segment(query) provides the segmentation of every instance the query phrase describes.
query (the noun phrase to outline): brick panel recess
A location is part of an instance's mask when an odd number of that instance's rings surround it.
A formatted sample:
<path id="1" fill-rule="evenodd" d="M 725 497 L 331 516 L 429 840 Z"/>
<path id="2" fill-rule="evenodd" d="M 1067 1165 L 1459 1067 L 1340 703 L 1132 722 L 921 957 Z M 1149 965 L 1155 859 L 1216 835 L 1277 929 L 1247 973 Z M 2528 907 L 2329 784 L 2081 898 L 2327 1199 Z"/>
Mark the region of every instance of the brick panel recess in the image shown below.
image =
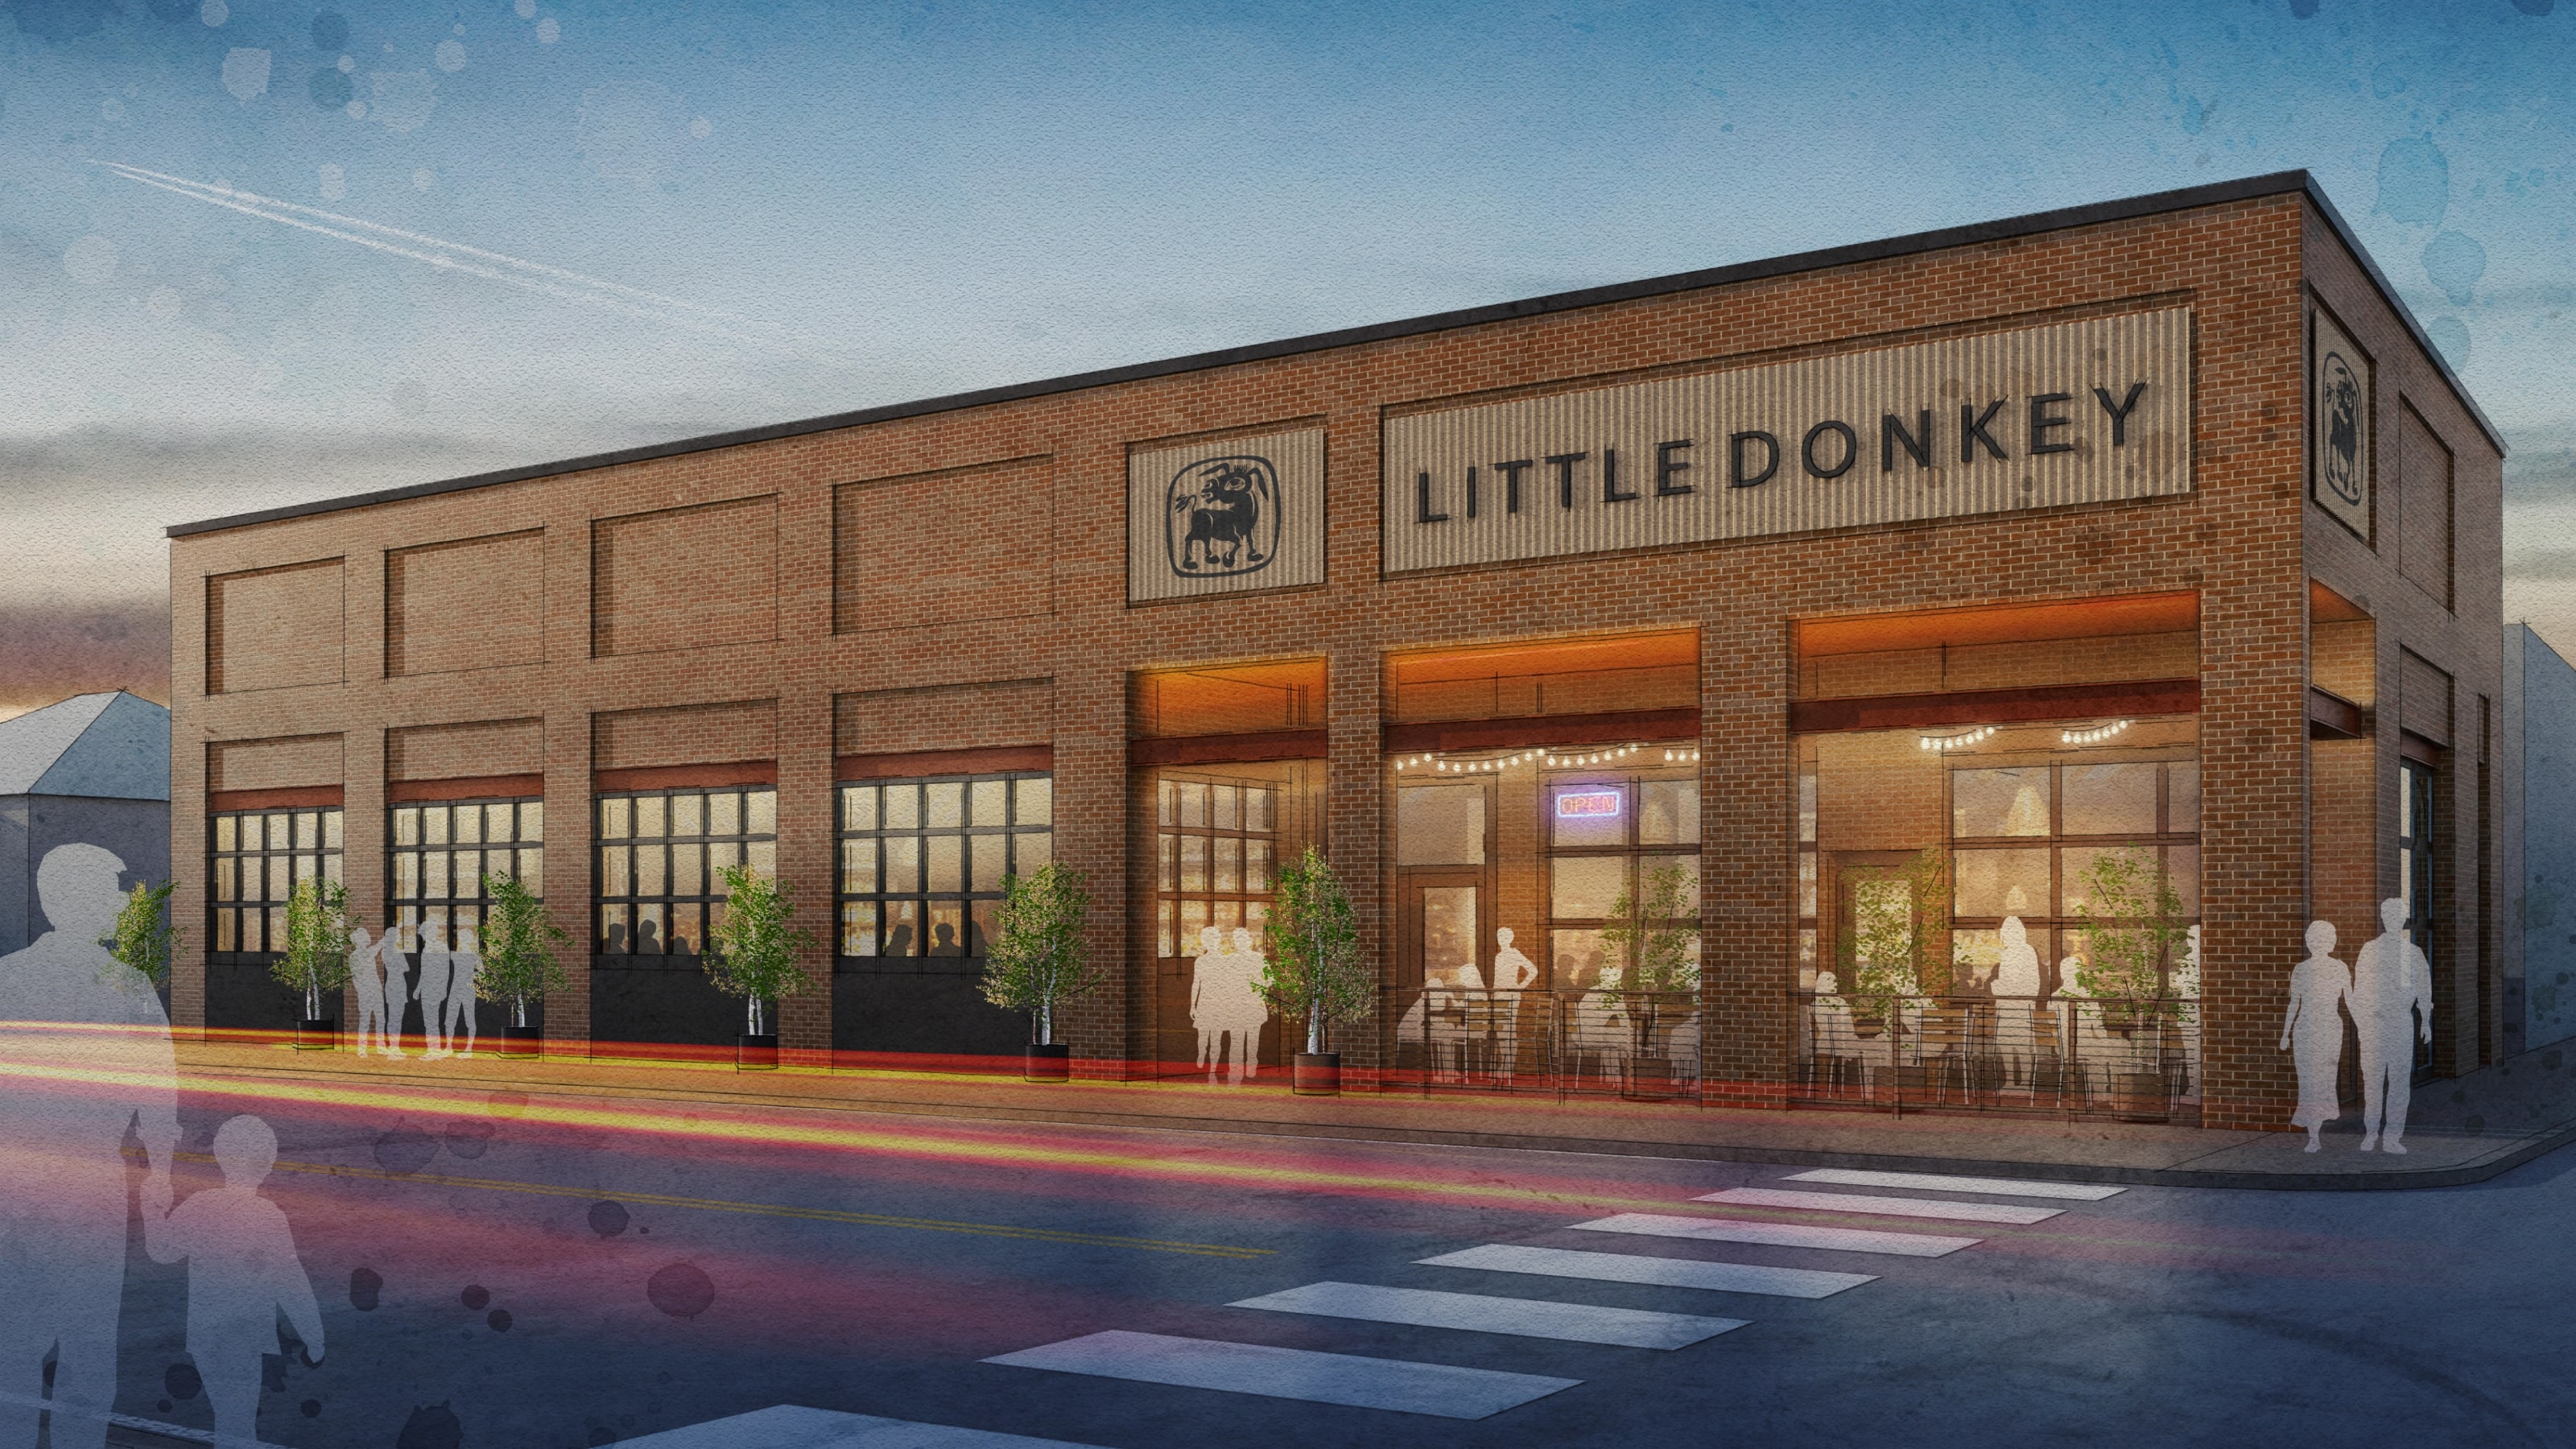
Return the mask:
<path id="1" fill-rule="evenodd" d="M 329 559 L 220 576 L 207 579 L 206 627 L 207 693 L 217 694 L 344 681 L 343 559 Z"/>
<path id="2" fill-rule="evenodd" d="M 412 781 L 540 773 L 543 767 L 541 720 L 532 719 L 419 726 L 387 730 L 385 738 L 385 772 L 387 781 Z"/>
<path id="3" fill-rule="evenodd" d="M 596 657 L 658 652 L 769 640 L 777 638 L 777 507 L 772 495 L 595 520 L 592 526 L 592 650 Z"/>
<path id="4" fill-rule="evenodd" d="M 863 692 L 835 698 L 835 755 L 904 753 L 1050 743 L 1054 733 L 1054 681 L 1041 679 Z"/>
<path id="5" fill-rule="evenodd" d="M 543 534 L 531 531 L 388 551 L 385 557 L 385 673 L 391 677 L 540 662 L 543 657 Z"/>
<path id="6" fill-rule="evenodd" d="M 343 736 L 335 734 L 242 741 L 216 742 L 207 744 L 207 791 L 212 792 L 338 785 L 344 784 Z"/>
<path id="7" fill-rule="evenodd" d="M 1051 613 L 1054 459 L 1041 457 L 844 485 L 834 489 L 834 629 L 849 632 Z"/>
<path id="8" fill-rule="evenodd" d="M 686 765 L 748 760 L 774 760 L 777 755 L 777 713 L 774 699 L 599 713 L 593 716 L 593 770 Z"/>

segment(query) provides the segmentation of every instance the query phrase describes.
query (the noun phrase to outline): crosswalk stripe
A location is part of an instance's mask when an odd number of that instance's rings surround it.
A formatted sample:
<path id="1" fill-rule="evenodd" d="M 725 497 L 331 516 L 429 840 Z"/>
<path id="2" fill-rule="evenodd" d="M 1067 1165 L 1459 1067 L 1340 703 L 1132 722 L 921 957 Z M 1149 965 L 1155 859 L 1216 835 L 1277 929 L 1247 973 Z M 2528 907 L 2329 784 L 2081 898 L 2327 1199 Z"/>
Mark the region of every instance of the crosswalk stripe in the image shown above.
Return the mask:
<path id="1" fill-rule="evenodd" d="M 1852 1186 L 1907 1188 L 2086 1201 L 2098 1201 L 2126 1191 L 2122 1186 L 1900 1172 L 1826 1168 L 1791 1174 L 1785 1180 Z"/>
<path id="2" fill-rule="evenodd" d="M 1875 1280 L 1875 1275 L 1614 1253 L 1508 1245 L 1486 1245 L 1419 1260 L 1420 1264 L 1587 1280 L 1679 1287 L 1818 1300 Z"/>
<path id="3" fill-rule="evenodd" d="M 907 1421 L 790 1405 L 777 1405 L 752 1412 L 617 1442 L 627 1449 L 1096 1449 L 1084 1444 L 953 1426 Z"/>
<path id="4" fill-rule="evenodd" d="M 1981 1239 L 1900 1232 L 1870 1231 L 1790 1223 L 1632 1213 L 1570 1225 L 1573 1229 L 1686 1239 L 1936 1258 L 1979 1243 Z"/>
<path id="5" fill-rule="evenodd" d="M 987 1359 L 987 1363 L 1469 1420 L 1480 1419 L 1579 1384 L 1581 1380 L 1230 1342 L 1111 1330 Z"/>
<path id="6" fill-rule="evenodd" d="M 1745 1320 L 1590 1305 L 1327 1281 L 1234 1302 L 1233 1307 L 1638 1348 L 1675 1350 L 1745 1325 Z"/>
<path id="7" fill-rule="evenodd" d="M 1761 1188 L 1738 1188 L 1700 1196 L 1697 1200 L 1732 1205 L 1819 1210 L 1958 1221 L 2029 1225 L 2061 1215 L 2064 1209 L 1999 1204 Z"/>

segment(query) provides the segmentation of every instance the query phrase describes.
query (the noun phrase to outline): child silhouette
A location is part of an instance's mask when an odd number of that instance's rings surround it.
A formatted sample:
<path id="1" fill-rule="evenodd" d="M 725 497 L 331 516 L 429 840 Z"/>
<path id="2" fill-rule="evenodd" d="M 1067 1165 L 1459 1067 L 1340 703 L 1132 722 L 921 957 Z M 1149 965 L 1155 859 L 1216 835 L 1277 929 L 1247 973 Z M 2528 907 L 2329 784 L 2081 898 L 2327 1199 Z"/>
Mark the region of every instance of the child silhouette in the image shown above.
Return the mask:
<path id="1" fill-rule="evenodd" d="M 304 1345 L 309 1362 L 323 1356 L 324 1332 L 315 1297 L 281 1208 L 258 1193 L 277 1160 L 275 1132 L 257 1116 L 239 1115 L 222 1123 L 212 1144 L 224 1186 L 195 1191 L 164 1218 L 145 1213 L 146 1250 L 156 1262 L 190 1261 L 186 1347 L 197 1367 L 215 1417 L 218 1443 L 256 1445 L 256 1421 L 263 1385 L 263 1355 L 282 1350 L 276 1319 L 282 1309 Z"/>

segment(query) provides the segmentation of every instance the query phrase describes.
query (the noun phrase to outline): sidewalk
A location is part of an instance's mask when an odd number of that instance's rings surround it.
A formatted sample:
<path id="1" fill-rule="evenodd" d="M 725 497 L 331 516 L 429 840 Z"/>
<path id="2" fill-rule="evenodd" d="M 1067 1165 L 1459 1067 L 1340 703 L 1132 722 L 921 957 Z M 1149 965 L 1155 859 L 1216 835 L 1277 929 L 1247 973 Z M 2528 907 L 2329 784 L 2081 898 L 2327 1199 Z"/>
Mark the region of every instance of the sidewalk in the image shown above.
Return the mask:
<path id="1" fill-rule="evenodd" d="M 2576 1050 L 2545 1049 L 2469 1076 L 2416 1089 L 2404 1156 L 2358 1153 L 2357 1113 L 2328 1129 L 2322 1152 L 2304 1153 L 2304 1133 L 2229 1131 L 2099 1120 L 1907 1111 L 1905 1115 L 1811 1108 L 1783 1111 L 1527 1096 L 1400 1092 L 1294 1097 L 1277 1071 L 1238 1088 L 1184 1081 L 1027 1084 L 1015 1078 L 879 1071 L 735 1071 L 731 1066 L 592 1058 L 393 1060 L 279 1046 L 180 1044 L 184 1077 L 295 1085 L 482 1092 L 504 1090 L 575 1099 L 649 1101 L 1701 1159 L 2192 1187 L 2341 1190 L 2452 1186 L 2486 1180 L 2576 1139 Z"/>

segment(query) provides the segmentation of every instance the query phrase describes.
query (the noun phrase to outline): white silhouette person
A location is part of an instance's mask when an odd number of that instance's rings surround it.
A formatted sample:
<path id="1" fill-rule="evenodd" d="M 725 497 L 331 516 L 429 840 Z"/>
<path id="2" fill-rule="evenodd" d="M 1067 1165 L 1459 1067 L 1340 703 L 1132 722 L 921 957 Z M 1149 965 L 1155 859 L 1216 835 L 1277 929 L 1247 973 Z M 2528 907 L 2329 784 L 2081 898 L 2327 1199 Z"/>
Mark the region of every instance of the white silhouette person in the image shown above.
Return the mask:
<path id="1" fill-rule="evenodd" d="M 224 1185 L 195 1192 L 166 1216 L 146 1213 L 145 1246 L 155 1262 L 189 1262 L 187 1345 L 214 1413 L 218 1444 L 257 1445 L 256 1423 L 263 1384 L 263 1354 L 284 1351 L 277 1320 L 281 1310 L 302 1342 L 308 1361 L 319 1362 L 325 1351 L 324 1329 L 310 1280 L 302 1265 L 284 1212 L 258 1191 L 274 1167 L 278 1147 L 274 1131 L 258 1116 L 240 1115 L 223 1122 L 214 1138 L 213 1151 Z"/>
<path id="2" fill-rule="evenodd" d="M 1230 1062 L 1229 1081 L 1235 1085 L 1258 1075 L 1257 1042 L 1270 1014 L 1255 985 L 1265 970 L 1266 960 L 1253 944 L 1249 929 L 1238 927 L 1231 932 L 1231 949 L 1219 959 L 1224 963 L 1220 1028 L 1227 1033 Z"/>
<path id="3" fill-rule="evenodd" d="M 1224 958 L 1221 927 L 1209 924 L 1199 931 L 1199 951 L 1192 968 L 1189 1014 L 1198 1037 L 1196 1067 L 1207 1071 L 1212 1085 L 1222 1058 L 1222 1028 L 1217 1024 L 1222 1013 Z"/>
<path id="4" fill-rule="evenodd" d="M 2330 922 L 2314 921 L 2304 934 L 2310 956 L 2293 968 L 2289 983 L 2289 1001 L 2280 1043 L 2282 1050 L 2293 1050 L 2300 1097 L 2290 1125 L 2305 1128 L 2309 1135 L 2305 1152 L 2319 1151 L 2321 1126 L 2340 1117 L 2337 1080 L 2343 1049 L 2343 1017 L 2340 1009 L 2348 1003 L 2353 981 L 2351 970 L 2331 955 L 2338 937 Z"/>
<path id="5" fill-rule="evenodd" d="M 346 959 L 358 1003 L 358 1018 L 356 1030 L 356 1053 L 362 1056 L 369 1054 L 384 1025 L 385 998 L 381 956 L 382 944 L 373 940 L 365 927 L 351 929 L 349 938 L 353 948 Z M 390 929 L 385 940 L 393 940 Z"/>
<path id="6" fill-rule="evenodd" d="M 411 991 L 420 1004 L 423 1023 L 424 1059 L 440 1059 L 449 1055 L 444 1037 L 444 1019 L 454 971 L 453 954 L 445 943 L 443 925 L 434 922 L 424 925 L 424 947 L 418 954 L 417 975 Z"/>
<path id="7" fill-rule="evenodd" d="M 132 1131 L 150 1160 L 141 1200 L 148 1221 L 169 1211 L 169 1165 L 178 1140 L 174 1059 L 166 1016 L 151 984 L 100 946 L 123 904 L 120 858 L 92 844 L 70 844 L 48 851 L 36 871 L 37 900 L 49 930 L 27 947 L 0 959 L 0 1069 L 9 1084 L 0 1094 L 0 1445 L 34 1445 L 41 1413 L 51 1410 L 51 1443 L 58 1449 L 102 1449 L 117 1391 L 118 1322 L 125 1288 L 130 1201 L 123 1142 Z M 50 1401 L 43 1399 L 43 1363 L 55 1358 Z"/>
<path id="8" fill-rule="evenodd" d="M 1539 972 L 1534 962 L 1514 947 L 1514 931 L 1507 926 L 1496 930 L 1497 951 L 1494 960 L 1494 983 L 1497 988 L 1517 991 L 1529 989 L 1538 980 Z"/>
<path id="9" fill-rule="evenodd" d="M 2000 958 L 1990 989 L 1995 998 L 2026 998 L 2035 1000 L 2041 996 L 2040 962 L 2036 950 L 2029 943 L 2025 924 L 2016 916 L 2006 916 L 2000 928 L 2002 944 Z"/>
<path id="10" fill-rule="evenodd" d="M 379 953 L 384 969 L 383 975 L 385 999 L 383 1049 L 386 1055 L 398 1058 L 407 1056 L 400 1046 L 407 1004 L 411 997 L 407 984 L 410 968 L 399 947 L 399 938 L 389 930 L 379 942 Z M 421 928 L 425 940 L 435 941 L 440 928 L 434 924 L 426 924 Z"/>
<path id="11" fill-rule="evenodd" d="M 478 934 L 473 927 L 460 928 L 457 947 L 451 954 L 451 973 L 446 1002 L 445 1021 L 441 1029 L 442 1046 L 451 1055 L 472 1056 L 476 1037 L 476 982 L 482 966 Z M 455 1047 L 456 1031 L 461 1024 L 466 1042 L 460 1054 Z"/>
<path id="12" fill-rule="evenodd" d="M 2358 1032 L 2364 1096 L 2362 1149 L 2403 1154 L 2402 1137 L 2409 1105 L 2416 1042 L 2431 1042 L 2432 1002 L 2429 961 L 2404 931 L 2409 909 L 2401 897 L 2383 900 L 2379 911 L 2386 931 L 2363 946 L 2354 962 L 2350 1007 Z"/>

